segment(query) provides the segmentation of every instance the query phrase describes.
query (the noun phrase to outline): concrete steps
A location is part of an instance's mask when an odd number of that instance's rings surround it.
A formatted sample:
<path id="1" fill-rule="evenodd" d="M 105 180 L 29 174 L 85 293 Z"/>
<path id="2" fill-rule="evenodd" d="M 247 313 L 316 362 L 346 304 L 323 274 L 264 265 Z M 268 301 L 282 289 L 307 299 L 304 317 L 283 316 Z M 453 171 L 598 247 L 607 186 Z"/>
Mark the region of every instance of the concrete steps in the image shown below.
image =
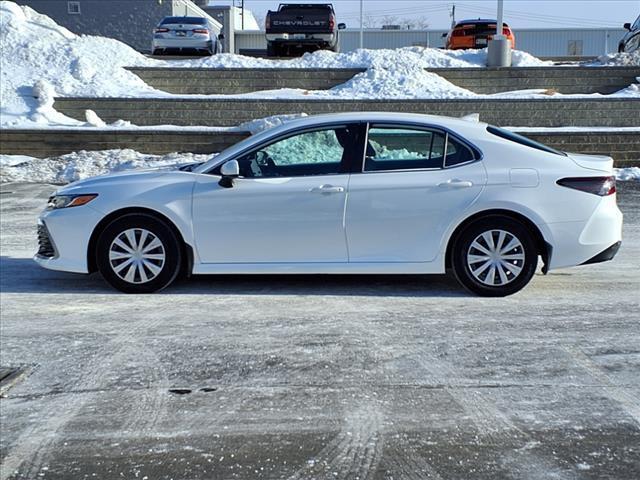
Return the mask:
<path id="1" fill-rule="evenodd" d="M 482 121 L 500 126 L 529 127 L 555 127 L 574 126 L 597 127 L 634 127 L 640 125 L 640 98 L 616 98 L 612 99 L 584 98 L 573 99 L 555 98 L 530 100 L 524 99 L 390 100 L 337 100 L 333 99 L 313 100 L 247 99 L 133 98 L 66 98 L 56 98 L 54 107 L 62 113 L 76 119 L 85 120 L 85 109 L 94 110 L 105 122 L 113 122 L 120 119 L 127 120 L 138 126 L 166 125 L 201 126 L 236 126 L 244 122 L 273 115 L 301 113 L 313 114 L 358 111 L 386 111 L 443 115 L 457 117 L 478 112 Z"/>
<path id="2" fill-rule="evenodd" d="M 98 150 L 122 148 L 129 148 L 143 153 L 162 154 L 177 152 L 210 153 L 218 152 L 248 136 L 249 132 L 218 132 L 204 131 L 178 132 L 135 130 L 111 132 L 107 131 L 77 130 L 0 130 L 0 153 L 26 155 L 42 158 L 60 155 L 81 150 Z M 610 155 L 616 160 L 616 166 L 640 166 L 640 132 L 592 132 L 588 133 L 558 132 L 528 132 L 524 135 L 553 147 L 564 151 Z"/>
<path id="3" fill-rule="evenodd" d="M 144 68 L 137 67 L 128 69 L 137 75 L 152 87 L 171 93 L 180 94 L 238 94 L 283 88 L 295 88 L 309 90 L 318 90 L 329 89 L 347 81 L 365 69 L 266 69 Z M 612 93 L 637 82 L 636 78 L 640 76 L 640 67 L 583 67 L 566 66 L 562 67 L 474 68 L 443 68 L 430 70 L 454 84 L 480 94 L 490 94 L 523 89 L 547 89 L 568 94 Z"/>

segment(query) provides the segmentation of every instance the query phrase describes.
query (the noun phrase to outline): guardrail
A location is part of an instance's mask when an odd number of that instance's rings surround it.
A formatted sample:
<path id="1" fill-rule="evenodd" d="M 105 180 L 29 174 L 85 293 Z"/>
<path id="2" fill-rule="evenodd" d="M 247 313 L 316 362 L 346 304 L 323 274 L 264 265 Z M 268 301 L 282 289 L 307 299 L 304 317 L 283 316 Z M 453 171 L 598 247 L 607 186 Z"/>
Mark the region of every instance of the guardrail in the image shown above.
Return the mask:
<path id="1" fill-rule="evenodd" d="M 94 110 L 105 122 L 112 122 L 122 119 L 140 126 L 164 125 L 203 126 L 235 126 L 244 122 L 273 115 L 301 113 L 314 114 L 359 111 L 383 111 L 442 115 L 458 117 L 479 112 L 482 121 L 501 126 L 528 127 L 554 127 L 575 126 L 598 127 L 634 127 L 640 125 L 640 98 L 624 98 L 602 99 L 594 98 L 504 99 L 404 100 L 337 100 L 332 98 L 303 100 L 294 100 L 241 98 L 207 99 L 172 98 L 72 98 L 56 98 L 54 107 L 60 112 L 73 118 L 85 120 L 85 109 Z"/>
<path id="2" fill-rule="evenodd" d="M 6 130 L 0 130 L 0 153 L 6 154 L 27 155 L 42 158 L 61 155 L 81 150 L 130 149 L 145 153 L 156 154 L 165 154 L 175 152 L 210 153 L 218 152 L 247 137 L 250 133 L 241 131 L 225 132 L 198 131 L 180 132 L 135 130 L 123 131 L 59 130 Z M 610 155 L 615 159 L 617 166 L 640 166 L 640 132 L 612 132 L 528 132 L 524 135 L 558 149 L 573 152 Z"/>
<path id="3" fill-rule="evenodd" d="M 130 67 L 129 69 L 152 87 L 171 93 L 180 94 L 238 94 L 283 88 L 296 88 L 310 90 L 320 90 L 332 88 L 347 81 L 366 69 L 274 69 L 266 68 L 260 69 L 162 68 Z M 479 94 L 488 94 L 525 89 L 546 89 L 568 94 L 580 93 L 587 94 L 593 93 L 610 94 L 637 82 L 636 78 L 640 76 L 640 67 L 580 67 L 566 66 L 562 67 L 473 68 L 442 68 L 429 70 L 457 85 Z"/>

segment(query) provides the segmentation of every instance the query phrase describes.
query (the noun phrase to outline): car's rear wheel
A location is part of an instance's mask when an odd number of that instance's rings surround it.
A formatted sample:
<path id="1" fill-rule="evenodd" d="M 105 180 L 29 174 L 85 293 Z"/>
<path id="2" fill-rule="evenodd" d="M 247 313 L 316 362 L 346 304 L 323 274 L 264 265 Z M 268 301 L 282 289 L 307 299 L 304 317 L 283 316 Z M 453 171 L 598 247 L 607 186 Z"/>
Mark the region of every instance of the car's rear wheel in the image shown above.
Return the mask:
<path id="1" fill-rule="evenodd" d="M 117 289 L 126 293 L 149 293 L 161 290 L 171 284 L 179 273 L 181 262 L 181 250 L 179 242 L 171 228 L 156 217 L 145 214 L 128 214 L 117 219 L 108 225 L 100 235 L 97 245 L 97 261 L 98 269 L 107 282 Z"/>
<path id="2" fill-rule="evenodd" d="M 464 229 L 456 240 L 452 250 L 452 264 L 455 276 L 462 285 L 473 293 L 483 296 L 499 297 L 513 294 L 525 287 L 534 275 L 538 257 L 533 236 L 526 226 L 514 219 L 500 216 L 491 216 L 477 220 Z"/>

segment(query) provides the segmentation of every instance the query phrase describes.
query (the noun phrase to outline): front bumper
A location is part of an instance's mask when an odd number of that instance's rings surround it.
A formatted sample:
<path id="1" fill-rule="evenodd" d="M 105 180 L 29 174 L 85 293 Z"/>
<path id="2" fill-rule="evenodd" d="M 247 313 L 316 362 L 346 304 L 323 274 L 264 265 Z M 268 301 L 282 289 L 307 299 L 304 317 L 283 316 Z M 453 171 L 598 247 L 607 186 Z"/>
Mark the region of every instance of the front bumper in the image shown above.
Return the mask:
<path id="1" fill-rule="evenodd" d="M 87 255 L 89 242 L 93 231 L 101 219 L 103 215 L 88 205 L 57 210 L 44 211 L 38 221 L 38 228 L 40 248 L 33 258 L 36 263 L 47 269 L 77 273 L 89 273 Z M 47 248 L 49 243 L 51 248 Z"/>

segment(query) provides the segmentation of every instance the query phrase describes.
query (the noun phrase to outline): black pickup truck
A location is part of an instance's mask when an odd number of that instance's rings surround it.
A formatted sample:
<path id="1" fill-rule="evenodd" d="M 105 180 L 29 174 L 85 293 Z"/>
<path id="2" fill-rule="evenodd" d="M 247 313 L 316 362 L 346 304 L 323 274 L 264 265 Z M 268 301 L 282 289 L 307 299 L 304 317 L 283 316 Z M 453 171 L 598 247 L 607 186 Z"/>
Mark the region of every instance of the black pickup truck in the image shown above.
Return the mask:
<path id="1" fill-rule="evenodd" d="M 277 11 L 268 11 L 266 19 L 267 56 L 289 56 L 298 53 L 323 49 L 331 50 L 335 52 L 339 52 L 339 31 L 347 27 L 343 23 L 337 24 L 334 10 L 332 4 L 280 4 Z"/>

